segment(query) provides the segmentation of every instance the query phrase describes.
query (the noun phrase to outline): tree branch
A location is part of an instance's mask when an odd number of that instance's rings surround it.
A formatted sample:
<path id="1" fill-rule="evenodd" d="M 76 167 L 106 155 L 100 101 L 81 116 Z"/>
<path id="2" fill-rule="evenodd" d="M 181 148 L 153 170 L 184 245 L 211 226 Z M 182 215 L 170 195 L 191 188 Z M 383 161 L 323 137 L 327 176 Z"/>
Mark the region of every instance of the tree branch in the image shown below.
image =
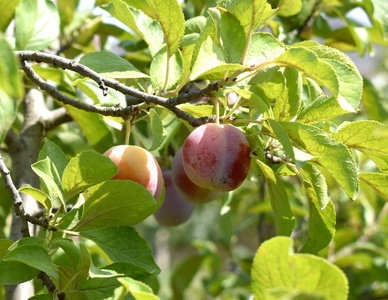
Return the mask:
<path id="1" fill-rule="evenodd" d="M 14 184 L 10 175 L 10 172 L 6 166 L 3 160 L 3 158 L 0 153 L 0 171 L 3 178 L 4 179 L 5 187 L 9 190 L 13 204 L 16 215 L 21 219 L 22 223 L 21 233 L 23 238 L 25 237 L 29 237 L 30 235 L 28 226 L 28 222 L 26 217 L 26 213 L 24 209 L 22 200 L 19 193 Z"/>
<path id="2" fill-rule="evenodd" d="M 47 131 L 54 128 L 59 125 L 68 122 L 72 121 L 72 120 L 71 116 L 67 113 L 67 111 L 64 107 L 60 107 L 62 108 L 59 108 L 49 112 L 47 116 L 45 116 L 43 121 L 44 123 L 44 129 Z"/>
<path id="3" fill-rule="evenodd" d="M 185 120 L 193 126 L 198 126 L 205 123 L 214 122 L 214 117 L 196 118 L 180 110 L 176 105 L 196 100 L 210 95 L 220 87 L 218 82 L 210 84 L 205 88 L 201 90 L 188 93 L 184 93 L 174 98 L 167 99 L 156 95 L 151 95 L 129 87 L 113 79 L 106 78 L 87 67 L 72 60 L 70 60 L 54 55 L 37 51 L 18 51 L 14 52 L 19 56 L 23 70 L 29 78 L 43 90 L 47 91 L 51 96 L 64 104 L 67 104 L 86 111 L 98 113 L 105 116 L 112 116 L 126 118 L 140 110 L 140 104 L 132 105 L 125 108 L 111 107 L 102 107 L 88 104 L 69 97 L 62 94 L 53 86 L 44 81 L 31 67 L 25 60 L 32 60 L 38 62 L 44 62 L 65 69 L 69 69 L 93 80 L 98 83 L 105 96 L 106 94 L 107 86 L 122 93 L 128 95 L 138 98 L 147 104 L 151 103 L 162 106 L 172 111 L 177 117 Z"/>

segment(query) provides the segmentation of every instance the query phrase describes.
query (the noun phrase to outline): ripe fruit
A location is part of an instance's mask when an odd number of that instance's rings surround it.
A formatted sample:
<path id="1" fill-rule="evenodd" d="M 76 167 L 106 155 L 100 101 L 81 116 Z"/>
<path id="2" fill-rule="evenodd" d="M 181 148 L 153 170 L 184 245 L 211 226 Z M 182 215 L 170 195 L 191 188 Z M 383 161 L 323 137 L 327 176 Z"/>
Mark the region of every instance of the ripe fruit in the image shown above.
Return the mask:
<path id="1" fill-rule="evenodd" d="M 209 202 L 216 199 L 221 196 L 221 192 L 200 187 L 192 182 L 187 175 L 184 169 L 182 159 L 182 147 L 175 155 L 172 164 L 172 171 L 171 169 L 172 179 L 173 183 L 176 189 L 186 200 L 195 204 L 201 204 Z"/>
<path id="2" fill-rule="evenodd" d="M 120 145 L 111 148 L 104 153 L 104 155 L 110 158 L 118 167 L 118 174 L 110 179 L 113 180 L 119 179 L 124 180 L 132 180 L 144 186 L 152 195 L 157 201 L 162 194 L 163 182 L 162 172 L 158 163 L 151 153 L 141 147 L 128 145 Z"/>
<path id="3" fill-rule="evenodd" d="M 212 123 L 203 125 L 195 129 L 187 138 L 183 146 L 183 166 L 186 173 L 192 182 L 201 187 L 221 191 L 230 191 L 236 189 L 245 179 L 248 173 L 251 161 L 249 144 L 243 133 L 235 127 L 228 124 L 220 125 Z"/>
<path id="4" fill-rule="evenodd" d="M 155 218 L 160 225 L 167 226 L 176 226 L 181 224 L 188 220 L 194 210 L 194 205 L 186 201 L 176 190 L 173 184 L 171 176 L 171 171 L 164 171 L 163 176 L 165 184 L 165 195 L 163 204 L 160 207 L 154 214 Z"/>

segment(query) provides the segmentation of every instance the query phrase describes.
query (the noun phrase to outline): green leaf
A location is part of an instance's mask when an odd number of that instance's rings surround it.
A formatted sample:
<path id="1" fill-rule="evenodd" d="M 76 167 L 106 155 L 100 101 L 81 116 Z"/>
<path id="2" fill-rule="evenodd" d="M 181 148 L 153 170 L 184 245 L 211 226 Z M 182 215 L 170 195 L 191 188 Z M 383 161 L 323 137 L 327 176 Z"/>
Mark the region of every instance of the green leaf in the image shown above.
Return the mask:
<path id="1" fill-rule="evenodd" d="M 22 0 L 20 4 L 17 7 L 15 13 L 15 30 L 16 48 L 19 50 L 43 50 L 50 46 L 59 36 L 59 32 L 60 22 L 57 8 L 53 2 L 48 0 Z"/>
<path id="2" fill-rule="evenodd" d="M 183 67 L 180 78 L 178 79 L 178 83 L 181 83 L 189 74 L 191 69 L 191 65 L 193 54 L 197 44 L 199 38 L 199 34 L 193 33 L 194 34 L 189 34 L 184 36 L 181 42 L 180 47 L 182 49 Z"/>
<path id="3" fill-rule="evenodd" d="M 110 297 L 114 294 L 114 290 L 119 286 L 119 284 L 116 278 L 91 278 L 83 282 L 77 286 L 77 290 L 81 291 L 89 300 L 95 299 L 106 299 Z"/>
<path id="4" fill-rule="evenodd" d="M 154 14 L 153 18 L 157 20 L 160 24 L 162 28 L 165 40 L 167 44 L 167 49 L 168 56 L 173 55 L 177 50 L 180 42 L 184 34 L 185 22 L 183 13 L 179 3 L 177 0 L 146 0 L 152 10 Z"/>
<path id="5" fill-rule="evenodd" d="M 81 129 L 87 140 L 94 148 L 97 152 L 104 152 L 106 149 L 106 145 L 110 145 L 113 144 L 113 135 L 105 122 L 103 121 L 101 116 L 97 114 L 88 112 L 81 110 L 67 104 L 65 107 L 72 118 L 78 125 Z"/>
<path id="6" fill-rule="evenodd" d="M 221 14 L 220 18 L 217 23 L 217 30 L 221 45 L 222 52 L 224 57 L 225 61 L 229 63 L 240 63 L 243 54 L 246 41 L 246 36 L 240 23 L 231 13 L 227 12 L 221 10 Z"/>
<path id="7" fill-rule="evenodd" d="M 196 117 L 207 117 L 211 116 L 215 114 L 215 109 L 213 105 L 196 105 L 188 103 L 184 103 L 186 104 L 179 105 L 178 108 L 183 111 L 188 113 Z"/>
<path id="8" fill-rule="evenodd" d="M 353 156 L 349 149 L 344 145 L 336 141 L 325 132 L 322 130 L 312 126 L 295 122 L 280 122 L 290 138 L 298 145 L 304 149 L 310 154 L 316 157 L 317 162 L 325 168 L 334 178 L 338 182 L 350 199 L 355 200 L 359 190 L 359 183 L 357 173 L 357 167 Z"/>
<path id="9" fill-rule="evenodd" d="M 185 21 L 185 35 L 191 34 L 194 33 L 200 34 L 203 30 L 206 24 L 206 18 L 203 16 L 196 16 L 198 17 L 191 18 Z"/>
<path id="10" fill-rule="evenodd" d="M 49 157 L 46 158 L 33 164 L 31 167 L 36 174 L 41 178 L 44 185 L 52 201 L 59 199 L 64 207 L 66 205 L 62 189 L 60 176 L 55 166 Z"/>
<path id="11" fill-rule="evenodd" d="M 275 221 L 276 231 L 277 235 L 283 235 L 290 236 L 295 225 L 295 218 L 291 210 L 290 205 L 286 191 L 280 177 L 269 167 L 264 163 L 259 160 L 256 160 L 262 171 L 266 180 L 271 202 L 272 209 L 275 217 Z"/>
<path id="12" fill-rule="evenodd" d="M 125 278 L 119 278 L 118 280 L 127 290 L 132 295 L 134 299 L 139 300 L 156 300 L 160 298 L 153 294 L 152 288 L 147 285 L 141 282 L 128 277 L 123 277 Z"/>
<path id="13" fill-rule="evenodd" d="M 265 96 L 259 93 L 259 90 L 254 87 L 251 87 L 252 91 L 248 91 L 235 88 L 231 89 L 243 98 L 247 99 L 251 106 L 255 107 L 257 109 L 262 113 L 264 117 L 270 118 L 273 117 L 273 113 L 269 103 L 268 102 Z"/>
<path id="14" fill-rule="evenodd" d="M 387 201 L 388 201 L 388 174 L 378 173 L 359 173 L 359 178 L 370 186 L 374 189 Z"/>
<path id="15" fill-rule="evenodd" d="M 151 65 L 150 69 L 150 73 L 152 85 L 154 90 L 161 90 L 164 86 L 167 75 L 168 78 L 168 83 L 166 91 L 174 86 L 177 82 L 181 75 L 183 68 L 183 61 L 182 52 L 178 51 L 168 58 L 167 48 L 163 47 L 159 52 L 154 55 Z M 169 60 L 169 74 L 166 73 L 167 67 L 167 60 Z"/>
<path id="16" fill-rule="evenodd" d="M 76 273 L 80 264 L 81 260 L 81 253 L 79 248 L 75 246 L 73 241 L 69 239 L 59 238 L 52 240 L 52 244 L 59 247 L 63 249 L 63 250 L 66 254 L 70 262 L 73 272 Z"/>
<path id="17" fill-rule="evenodd" d="M 305 107 L 297 117 L 297 121 L 302 123 L 309 124 L 314 124 L 322 122 L 344 114 L 349 113 L 349 111 L 342 108 L 337 98 L 333 97 L 329 97 L 325 95 L 323 95 Z"/>
<path id="18" fill-rule="evenodd" d="M 252 289 L 255 299 L 273 299 L 268 297 L 267 293 L 274 289 L 284 289 L 289 291 L 306 292 L 311 292 L 322 296 L 326 299 L 343 300 L 347 299 L 349 287 L 346 277 L 342 271 L 336 266 L 331 264 L 322 258 L 307 254 L 293 254 L 292 239 L 288 237 L 275 237 L 263 243 L 258 250 L 253 261 L 251 273 Z"/>
<path id="19" fill-rule="evenodd" d="M 71 24 L 72 21 L 80 0 L 57 0 L 56 3 L 58 7 L 61 23 L 61 31 L 67 24 Z"/>
<path id="20" fill-rule="evenodd" d="M 50 276 L 57 280 L 59 279 L 59 275 L 57 270 L 50 256 L 44 248 L 40 246 L 36 245 L 21 245 L 7 252 L 3 257 L 3 261 L 10 261 L 19 262 L 42 271 L 46 273 Z"/>
<path id="21" fill-rule="evenodd" d="M 369 119 L 378 121 L 383 122 L 388 119 L 388 103 L 382 91 L 378 89 L 374 86 L 372 82 L 364 78 L 364 82 L 362 100 L 361 100 L 364 107 L 369 118 Z"/>
<path id="22" fill-rule="evenodd" d="M 63 172 L 68 162 L 67 158 L 62 149 L 54 143 L 49 140 L 49 139 L 45 138 L 45 142 L 40 152 L 39 151 L 38 161 L 45 159 L 47 157 L 51 158 L 50 159 L 54 164 L 59 174 L 60 178 L 62 178 Z"/>
<path id="23" fill-rule="evenodd" d="M 251 29 L 253 33 L 272 16 L 277 10 L 272 10 L 271 5 L 265 0 L 222 0 L 219 4 L 219 6 L 225 8 L 235 16 L 239 20 L 241 24 L 244 28 L 245 34 Z"/>
<path id="24" fill-rule="evenodd" d="M 94 52 L 86 54 L 80 59 L 79 63 L 84 65 L 88 67 L 98 73 L 107 78 L 122 79 L 137 79 L 141 78 L 148 79 L 149 76 L 141 72 L 135 67 L 125 59 L 111 52 L 107 51 L 101 51 L 99 52 Z M 76 73 L 73 79 L 75 85 L 81 80 L 87 79 L 85 77 Z"/>
<path id="25" fill-rule="evenodd" d="M 310 212 L 309 215 L 309 230 L 306 241 L 299 252 L 313 253 L 314 254 L 328 246 L 333 238 L 335 233 L 336 217 L 335 208 L 328 195 L 328 189 L 325 178 L 316 167 L 310 164 L 306 164 L 299 170 L 303 178 L 303 182 L 302 182 L 308 196 Z"/>
<path id="26" fill-rule="evenodd" d="M 18 262 L 14 261 L 3 261 L 3 259 L 0 263 L 0 285 L 13 285 L 25 282 L 30 280 L 34 278 L 39 274 L 40 270 L 29 266 L 23 263 Z"/>
<path id="27" fill-rule="evenodd" d="M 273 110 L 275 119 L 281 121 L 289 121 L 295 117 L 299 111 L 302 103 L 302 92 L 303 86 L 302 77 L 300 73 L 297 69 L 293 68 L 285 68 L 284 73 L 283 73 L 286 80 L 286 84 L 285 88 L 280 97 L 276 97 L 276 102 Z"/>
<path id="28" fill-rule="evenodd" d="M 291 141 L 287 134 L 283 128 L 277 121 L 269 119 L 267 119 L 267 123 L 271 132 L 272 132 L 282 145 L 284 150 L 288 156 L 293 160 L 291 161 L 295 161 L 295 157 L 294 152 Z"/>
<path id="29" fill-rule="evenodd" d="M 133 227 L 123 226 L 118 226 L 116 227 L 112 227 L 96 230 L 84 231 L 80 232 L 81 236 L 94 242 L 104 251 L 113 262 L 129 262 L 144 268 L 148 273 L 157 275 L 161 271 L 154 261 L 151 248 L 147 241 L 142 238 Z"/>
<path id="30" fill-rule="evenodd" d="M 270 33 L 255 32 L 252 36 L 249 46 L 246 61 L 245 59 L 245 64 L 249 66 L 253 66 L 258 65 L 265 62 L 273 60 L 285 51 L 285 46 Z"/>
<path id="31" fill-rule="evenodd" d="M 334 136 L 334 139 L 344 144 L 349 147 L 360 151 L 370 157 L 383 172 L 388 172 L 388 137 L 381 137 L 377 136 L 378 131 L 388 127 L 376 121 L 363 121 L 355 121 L 341 126 Z"/>
<path id="32" fill-rule="evenodd" d="M 163 46 L 164 42 L 162 29 L 159 23 L 150 17 L 143 13 L 143 12 L 128 6 L 124 1 L 114 0 L 107 5 L 102 6 L 102 8 L 109 12 L 115 18 L 122 22 L 130 28 L 135 32 L 148 44 L 151 56 L 154 56 Z M 134 1 L 129 1 L 130 6 L 136 7 Z"/>
<path id="33" fill-rule="evenodd" d="M 237 64 L 227 64 L 224 59 L 221 51 L 217 45 L 213 42 L 210 35 L 202 45 L 198 53 L 198 55 L 191 72 L 190 76 L 190 80 L 203 79 L 221 79 L 224 74 L 224 72 L 228 71 L 233 73 L 235 71 L 244 69 L 243 65 Z"/>
<path id="34" fill-rule="evenodd" d="M 283 17 L 287 17 L 292 16 L 297 14 L 301 11 L 302 5 L 302 0 L 285 0 L 283 1 L 282 1 L 277 12 L 278 15 Z"/>
<path id="35" fill-rule="evenodd" d="M 326 62 L 333 68 L 338 78 L 339 88 L 338 100 L 342 108 L 351 112 L 356 112 L 358 108 L 362 93 L 363 80 L 355 65 L 347 55 L 336 49 L 321 45 L 315 42 L 310 41 L 296 44 L 295 46 L 302 46 L 309 50 L 313 51 L 318 56 L 319 60 Z"/>
<path id="36" fill-rule="evenodd" d="M 0 111 L 0 143 L 2 143 L 8 131 L 15 119 L 18 108 L 24 93 L 21 74 L 19 72 L 19 68 L 18 63 L 8 42 L 4 35 L 0 32 L 0 45 L 1 43 L 0 52 L 0 107 L 2 108 Z M 0 14 L 2 12 L 0 8 Z"/>
<path id="37" fill-rule="evenodd" d="M 110 179 L 118 173 L 118 169 L 115 163 L 114 163 L 107 157 L 94 151 L 88 151 L 79 154 L 69 162 L 65 169 L 62 180 L 62 187 L 68 201 L 77 194 L 94 185 Z"/>
<path id="38" fill-rule="evenodd" d="M 163 142 L 167 135 L 166 131 L 163 126 L 162 121 L 159 116 L 157 112 L 153 109 L 150 109 L 149 114 L 151 125 L 151 129 L 153 137 L 151 147 L 147 150 L 151 151 L 156 150 Z"/>
<path id="39" fill-rule="evenodd" d="M 74 230 L 83 231 L 93 229 L 100 229 L 112 226 L 132 226 L 141 222 L 155 211 L 157 204 L 154 198 L 148 190 L 141 185 L 135 182 L 127 180 L 111 180 L 91 187 L 83 193 L 85 198 L 84 211 L 82 218 L 79 223 L 75 226 Z"/>
<path id="40" fill-rule="evenodd" d="M 14 15 L 16 7 L 18 6 L 21 0 L 2 0 L 4 1 L 0 1 L 0 31 L 5 32 L 5 31 L 10 23 Z"/>
<path id="41" fill-rule="evenodd" d="M 28 184 L 26 184 L 24 185 L 18 189 L 19 192 L 27 194 L 34 198 L 36 200 L 43 205 L 46 211 L 48 211 L 51 209 L 52 205 L 52 204 L 47 194 L 46 194 L 40 190 L 34 188 Z"/>
<path id="42" fill-rule="evenodd" d="M 332 66 L 328 63 L 319 59 L 316 53 L 303 47 L 293 47 L 276 58 L 275 62 L 296 68 L 306 74 L 304 75 L 311 78 L 321 85 L 326 86 L 335 97 L 338 97 L 339 93 L 339 81 L 337 75 Z"/>

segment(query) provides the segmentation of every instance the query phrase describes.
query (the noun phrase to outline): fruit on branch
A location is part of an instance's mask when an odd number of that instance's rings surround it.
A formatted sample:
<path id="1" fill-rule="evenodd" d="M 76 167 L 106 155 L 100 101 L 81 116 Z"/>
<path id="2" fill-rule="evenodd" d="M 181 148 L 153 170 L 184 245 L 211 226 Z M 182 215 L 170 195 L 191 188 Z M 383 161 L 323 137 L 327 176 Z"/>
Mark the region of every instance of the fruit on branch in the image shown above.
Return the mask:
<path id="1" fill-rule="evenodd" d="M 183 166 L 182 157 L 182 147 L 175 155 L 172 164 L 172 171 L 171 169 L 172 179 L 173 183 L 177 191 L 188 201 L 195 204 L 201 204 L 209 202 L 218 198 L 223 194 L 215 190 L 211 190 L 206 188 L 203 188 L 195 184 L 190 180 L 185 171 Z"/>
<path id="2" fill-rule="evenodd" d="M 193 131 L 187 138 L 183 146 L 182 158 L 184 170 L 192 182 L 201 187 L 221 191 L 230 191 L 236 189 L 245 179 L 248 173 L 251 161 L 249 144 L 243 133 L 235 127 L 229 124 L 220 125 L 212 123 L 200 126 Z"/>
<path id="3" fill-rule="evenodd" d="M 118 174 L 114 176 L 111 180 L 132 180 L 144 186 L 152 195 L 158 201 L 163 191 L 163 179 L 162 172 L 158 163 L 151 153 L 141 147 L 129 145 L 119 145 L 111 148 L 104 153 L 104 155 L 110 158 L 118 167 Z"/>
<path id="4" fill-rule="evenodd" d="M 177 226 L 183 223 L 189 219 L 192 214 L 194 210 L 194 204 L 187 202 L 177 191 L 173 183 L 172 178 L 171 171 L 164 171 L 163 175 L 165 186 L 165 195 L 163 204 L 160 207 L 154 214 L 154 216 L 158 223 L 163 226 Z"/>

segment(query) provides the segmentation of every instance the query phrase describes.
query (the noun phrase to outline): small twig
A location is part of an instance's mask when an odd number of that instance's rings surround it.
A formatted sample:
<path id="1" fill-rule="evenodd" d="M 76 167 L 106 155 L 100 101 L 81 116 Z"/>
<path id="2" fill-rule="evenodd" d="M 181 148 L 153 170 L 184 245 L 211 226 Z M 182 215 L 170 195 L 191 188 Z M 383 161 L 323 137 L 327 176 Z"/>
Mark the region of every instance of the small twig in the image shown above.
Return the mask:
<path id="1" fill-rule="evenodd" d="M 22 200 L 19 193 L 14 184 L 10 175 L 10 172 L 6 166 L 0 153 L 0 171 L 3 178 L 4 179 L 5 187 L 9 190 L 13 204 L 15 212 L 16 215 L 19 216 L 22 222 L 22 224 L 21 231 L 23 239 L 24 237 L 28 237 L 30 236 L 28 224 L 26 216 L 26 213 L 24 209 Z"/>

